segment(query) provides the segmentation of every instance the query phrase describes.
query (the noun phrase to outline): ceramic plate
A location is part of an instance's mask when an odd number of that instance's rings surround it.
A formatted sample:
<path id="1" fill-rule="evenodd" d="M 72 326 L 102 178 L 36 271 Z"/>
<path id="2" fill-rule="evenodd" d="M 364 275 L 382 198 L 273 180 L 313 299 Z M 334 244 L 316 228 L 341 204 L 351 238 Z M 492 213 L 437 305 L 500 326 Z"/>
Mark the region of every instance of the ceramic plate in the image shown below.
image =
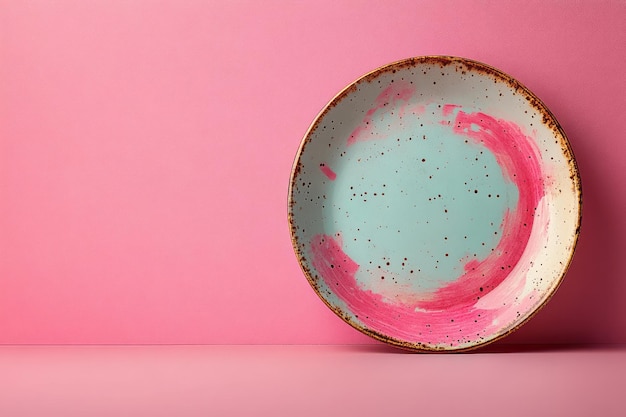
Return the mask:
<path id="1" fill-rule="evenodd" d="M 462 58 L 430 56 L 393 63 L 367 74 L 340 92 L 314 120 L 299 148 L 291 175 L 289 195 L 289 218 L 294 249 L 308 281 L 327 306 L 351 326 L 372 337 L 397 346 L 415 350 L 466 350 L 497 340 L 520 326 L 552 297 L 567 269 L 577 241 L 581 211 L 580 181 L 571 148 L 556 119 L 536 96 L 509 75 L 484 64 Z"/>

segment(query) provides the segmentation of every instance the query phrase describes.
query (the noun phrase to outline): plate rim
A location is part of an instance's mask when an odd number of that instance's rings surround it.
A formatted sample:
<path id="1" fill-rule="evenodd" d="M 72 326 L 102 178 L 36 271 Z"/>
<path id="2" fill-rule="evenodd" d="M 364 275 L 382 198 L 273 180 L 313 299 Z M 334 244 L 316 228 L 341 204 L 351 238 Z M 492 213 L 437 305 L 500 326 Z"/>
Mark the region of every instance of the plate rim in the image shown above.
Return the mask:
<path id="1" fill-rule="evenodd" d="M 424 55 L 397 60 L 378 67 L 357 78 L 342 89 L 319 111 L 309 126 L 301 140 L 292 165 L 288 189 L 288 222 L 292 246 L 299 265 L 309 284 L 325 305 L 347 324 L 361 333 L 389 345 L 413 352 L 458 353 L 478 349 L 501 340 L 521 328 L 539 313 L 558 291 L 572 263 L 579 240 L 583 208 L 582 183 L 576 159 L 570 142 L 564 130 L 554 115 L 540 98 L 524 85 L 512 76 L 488 64 L 468 58 L 449 55 Z M 355 322 L 338 306 L 334 306 L 322 296 L 317 284 L 304 263 L 305 255 L 298 245 L 293 209 L 295 203 L 293 191 L 296 178 L 300 170 L 300 159 L 307 145 L 311 140 L 311 135 L 327 113 L 352 91 L 356 90 L 359 83 L 368 81 L 386 72 L 420 65 L 429 64 L 445 66 L 452 64 L 462 64 L 470 71 L 477 71 L 495 77 L 505 82 L 517 93 L 522 93 L 530 105 L 536 109 L 542 117 L 542 123 L 552 130 L 557 135 L 562 152 L 566 158 L 573 192 L 577 199 L 575 226 L 572 244 L 560 277 L 555 277 L 553 289 L 547 292 L 544 300 L 530 311 L 528 315 L 509 329 L 497 334 L 491 339 L 475 342 L 468 346 L 458 347 L 436 347 L 425 344 L 403 341 L 370 329 Z"/>

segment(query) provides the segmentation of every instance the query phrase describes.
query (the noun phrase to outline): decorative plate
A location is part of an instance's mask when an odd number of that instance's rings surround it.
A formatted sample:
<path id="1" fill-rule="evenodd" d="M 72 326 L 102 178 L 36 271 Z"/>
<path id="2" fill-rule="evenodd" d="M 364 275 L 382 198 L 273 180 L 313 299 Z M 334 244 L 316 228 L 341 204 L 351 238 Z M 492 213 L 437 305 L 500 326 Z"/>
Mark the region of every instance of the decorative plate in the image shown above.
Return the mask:
<path id="1" fill-rule="evenodd" d="M 351 326 L 374 338 L 393 345 L 417 351 L 459 351 L 481 346 L 506 336 L 533 316 L 553 295 L 568 268 L 577 240 L 581 215 L 580 179 L 570 144 L 554 116 L 538 98 L 516 80 L 493 67 L 467 59 L 443 56 L 426 56 L 393 63 L 365 75 L 341 91 L 315 119 L 301 143 L 291 174 L 289 194 L 289 219 L 294 249 L 307 280 L 326 305 Z"/>

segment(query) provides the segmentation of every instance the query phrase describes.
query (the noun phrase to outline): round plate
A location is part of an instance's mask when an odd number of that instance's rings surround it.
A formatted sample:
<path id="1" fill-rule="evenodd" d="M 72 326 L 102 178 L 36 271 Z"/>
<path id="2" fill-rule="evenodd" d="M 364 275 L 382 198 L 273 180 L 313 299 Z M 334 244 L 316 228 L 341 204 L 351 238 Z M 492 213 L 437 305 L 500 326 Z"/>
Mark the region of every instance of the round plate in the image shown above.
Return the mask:
<path id="1" fill-rule="evenodd" d="M 289 194 L 289 219 L 294 249 L 308 281 L 327 306 L 350 325 L 373 338 L 404 348 L 427 351 L 455 351 L 473 348 L 504 337 L 529 319 L 555 292 L 571 261 L 578 236 L 581 212 L 580 180 L 570 145 L 558 122 L 541 101 L 518 81 L 488 65 L 462 58 L 439 56 L 427 56 L 396 62 L 369 73 L 342 90 L 315 119 L 301 143 L 291 174 Z"/>

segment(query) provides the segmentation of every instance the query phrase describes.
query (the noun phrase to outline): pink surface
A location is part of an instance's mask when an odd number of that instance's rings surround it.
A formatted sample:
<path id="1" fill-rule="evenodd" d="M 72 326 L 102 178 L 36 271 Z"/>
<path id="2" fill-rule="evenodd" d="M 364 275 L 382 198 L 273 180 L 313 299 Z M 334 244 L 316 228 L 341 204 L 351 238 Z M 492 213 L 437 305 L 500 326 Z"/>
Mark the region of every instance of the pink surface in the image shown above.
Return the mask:
<path id="1" fill-rule="evenodd" d="M 406 354 L 380 346 L 206 346 L 48 347 L 0 347 L 0 415 L 21 417 L 129 416 L 303 416 L 391 416 L 406 415 L 526 417 L 530 416 L 607 417 L 623 417 L 626 413 L 623 397 L 626 366 L 626 349 L 622 347 L 581 348 L 537 347 L 500 348 L 493 353 L 443 355 Z"/>
<path id="2" fill-rule="evenodd" d="M 626 61 L 626 3 L 619 1 L 421 1 L 357 2 L 151 1 L 145 0 L 100 2 L 0 0 L 0 343 L 369 343 L 369 339 L 347 326 L 323 305 L 303 277 L 292 251 L 286 217 L 289 172 L 301 138 L 318 111 L 345 85 L 380 65 L 411 56 L 434 54 L 458 55 L 486 62 L 516 77 L 542 98 L 560 121 L 572 143 L 583 179 L 584 219 L 578 251 L 566 280 L 546 308 L 507 342 L 626 342 L 626 264 L 620 259 L 626 248 L 626 165 L 624 161 L 626 129 L 622 115 L 626 102 L 626 81 L 622 69 Z"/>

